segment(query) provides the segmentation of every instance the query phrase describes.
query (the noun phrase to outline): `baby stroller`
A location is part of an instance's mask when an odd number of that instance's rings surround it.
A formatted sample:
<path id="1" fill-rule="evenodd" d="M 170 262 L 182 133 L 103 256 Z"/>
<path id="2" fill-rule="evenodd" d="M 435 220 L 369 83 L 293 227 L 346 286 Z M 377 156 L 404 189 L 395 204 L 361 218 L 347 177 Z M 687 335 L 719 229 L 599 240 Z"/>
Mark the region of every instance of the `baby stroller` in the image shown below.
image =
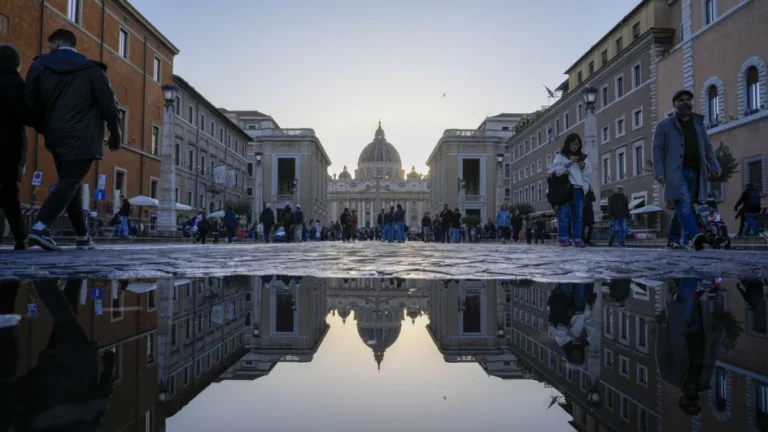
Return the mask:
<path id="1" fill-rule="evenodd" d="M 694 208 L 697 223 L 708 244 L 714 249 L 719 249 L 722 247 L 729 250 L 731 246 L 731 241 L 726 224 L 723 221 L 720 213 L 706 204 L 696 204 Z"/>

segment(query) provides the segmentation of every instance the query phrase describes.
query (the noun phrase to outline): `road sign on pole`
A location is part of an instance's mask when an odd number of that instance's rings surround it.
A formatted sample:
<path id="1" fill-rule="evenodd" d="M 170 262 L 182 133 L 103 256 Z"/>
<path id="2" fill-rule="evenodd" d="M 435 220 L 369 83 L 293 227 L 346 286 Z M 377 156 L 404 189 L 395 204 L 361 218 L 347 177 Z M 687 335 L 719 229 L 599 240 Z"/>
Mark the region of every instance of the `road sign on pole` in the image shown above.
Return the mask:
<path id="1" fill-rule="evenodd" d="M 95 190 L 94 193 L 94 200 L 97 201 L 103 201 L 105 198 L 105 190 Z"/>
<path id="2" fill-rule="evenodd" d="M 102 191 L 106 189 L 106 175 L 102 174 L 101 173 L 98 177 L 97 190 L 102 190 Z"/>
<path id="3" fill-rule="evenodd" d="M 35 171 L 33 175 L 31 184 L 34 186 L 40 186 L 42 181 L 43 173 L 40 171 Z"/>

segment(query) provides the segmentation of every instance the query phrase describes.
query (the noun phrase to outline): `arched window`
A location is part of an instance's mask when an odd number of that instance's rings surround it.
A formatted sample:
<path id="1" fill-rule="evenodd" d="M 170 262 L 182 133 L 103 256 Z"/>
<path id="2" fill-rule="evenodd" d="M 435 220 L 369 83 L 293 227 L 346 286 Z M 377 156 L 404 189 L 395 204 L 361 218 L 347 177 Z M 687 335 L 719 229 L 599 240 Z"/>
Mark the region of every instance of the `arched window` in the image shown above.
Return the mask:
<path id="1" fill-rule="evenodd" d="M 711 128 L 719 124 L 719 97 L 718 90 L 716 85 L 710 85 L 708 89 L 708 96 L 707 100 L 708 106 L 708 116 L 707 120 Z"/>
<path id="2" fill-rule="evenodd" d="M 718 411 L 723 412 L 727 409 L 728 393 L 728 385 L 727 380 L 726 373 L 724 369 L 717 367 L 715 373 L 715 384 L 716 396 L 715 400 L 716 402 L 715 406 Z"/>
<path id="3" fill-rule="evenodd" d="M 760 109 L 760 102 L 759 104 L 760 92 L 759 74 L 758 67 L 752 66 L 747 69 L 746 74 L 747 107 L 748 113 L 754 113 Z"/>

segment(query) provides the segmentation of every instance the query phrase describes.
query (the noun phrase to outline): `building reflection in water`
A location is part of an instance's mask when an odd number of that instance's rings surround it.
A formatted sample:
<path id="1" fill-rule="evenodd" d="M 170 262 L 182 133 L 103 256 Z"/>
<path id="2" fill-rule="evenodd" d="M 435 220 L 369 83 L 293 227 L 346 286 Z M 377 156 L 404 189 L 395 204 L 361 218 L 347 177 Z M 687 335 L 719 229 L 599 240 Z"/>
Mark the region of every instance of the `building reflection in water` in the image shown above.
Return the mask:
<path id="1" fill-rule="evenodd" d="M 213 383 L 229 380 L 253 380 L 267 375 L 281 362 L 311 362 L 330 330 L 325 317 L 338 314 L 342 326 L 355 325 L 360 342 L 371 350 L 372 368 L 387 368 L 386 353 L 397 341 L 403 327 L 426 315 L 429 319 L 426 330 L 446 363 L 476 363 L 490 376 L 506 379 L 533 379 L 552 389 L 551 407 L 558 406 L 570 416 L 573 428 L 585 431 L 689 429 L 768 431 L 768 324 L 765 281 L 757 279 L 656 281 L 639 279 L 580 283 L 545 283 L 523 280 L 470 280 L 324 279 L 278 275 L 274 276 L 121 281 L 107 280 L 36 281 L 32 283 L 4 282 L 0 294 L 0 316 L 15 312 L 25 316 L 18 325 L 0 328 L 2 394 L 0 431 L 37 423 L 61 430 L 76 424 L 79 430 L 165 430 L 167 420 Z"/>

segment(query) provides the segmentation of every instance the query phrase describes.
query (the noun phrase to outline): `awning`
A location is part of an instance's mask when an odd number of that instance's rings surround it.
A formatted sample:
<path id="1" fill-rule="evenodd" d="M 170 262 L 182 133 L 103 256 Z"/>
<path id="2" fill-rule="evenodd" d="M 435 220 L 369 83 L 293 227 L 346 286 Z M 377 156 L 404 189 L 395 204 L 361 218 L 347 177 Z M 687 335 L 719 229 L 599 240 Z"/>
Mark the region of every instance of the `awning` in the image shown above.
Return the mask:
<path id="1" fill-rule="evenodd" d="M 139 294 L 151 291 L 157 288 L 157 283 L 130 283 L 127 288 L 127 290 L 135 293 Z"/>
<path id="2" fill-rule="evenodd" d="M 653 205 L 649 205 L 639 209 L 633 210 L 629 213 L 632 214 L 641 214 L 648 213 L 661 212 L 662 210 L 659 206 Z"/>
<path id="3" fill-rule="evenodd" d="M 175 209 L 177 210 L 186 211 L 190 211 L 194 209 L 190 206 L 179 203 L 176 203 L 175 205 Z"/>
<path id="4" fill-rule="evenodd" d="M 142 195 L 141 195 L 128 199 L 129 203 L 134 206 L 151 207 L 156 207 L 160 204 L 156 199 Z"/>
<path id="5" fill-rule="evenodd" d="M 178 286 L 191 283 L 191 280 L 189 279 L 176 279 L 174 282 L 174 286 Z"/>
<path id="6" fill-rule="evenodd" d="M 630 201 L 629 205 L 629 209 L 631 210 L 636 208 L 637 206 L 645 201 L 645 198 L 638 198 L 631 201 Z"/>
<path id="7" fill-rule="evenodd" d="M 549 216 L 551 215 L 552 217 L 555 213 L 554 210 L 548 210 L 544 211 L 541 211 L 532 213 L 529 215 L 530 217 Z"/>
<path id="8" fill-rule="evenodd" d="M 225 214 L 226 213 L 222 210 L 220 210 L 209 214 L 208 217 L 215 218 L 223 218 Z"/>
<path id="9" fill-rule="evenodd" d="M 602 206 L 607 206 L 608 204 L 608 199 L 601 199 L 600 204 Z"/>

